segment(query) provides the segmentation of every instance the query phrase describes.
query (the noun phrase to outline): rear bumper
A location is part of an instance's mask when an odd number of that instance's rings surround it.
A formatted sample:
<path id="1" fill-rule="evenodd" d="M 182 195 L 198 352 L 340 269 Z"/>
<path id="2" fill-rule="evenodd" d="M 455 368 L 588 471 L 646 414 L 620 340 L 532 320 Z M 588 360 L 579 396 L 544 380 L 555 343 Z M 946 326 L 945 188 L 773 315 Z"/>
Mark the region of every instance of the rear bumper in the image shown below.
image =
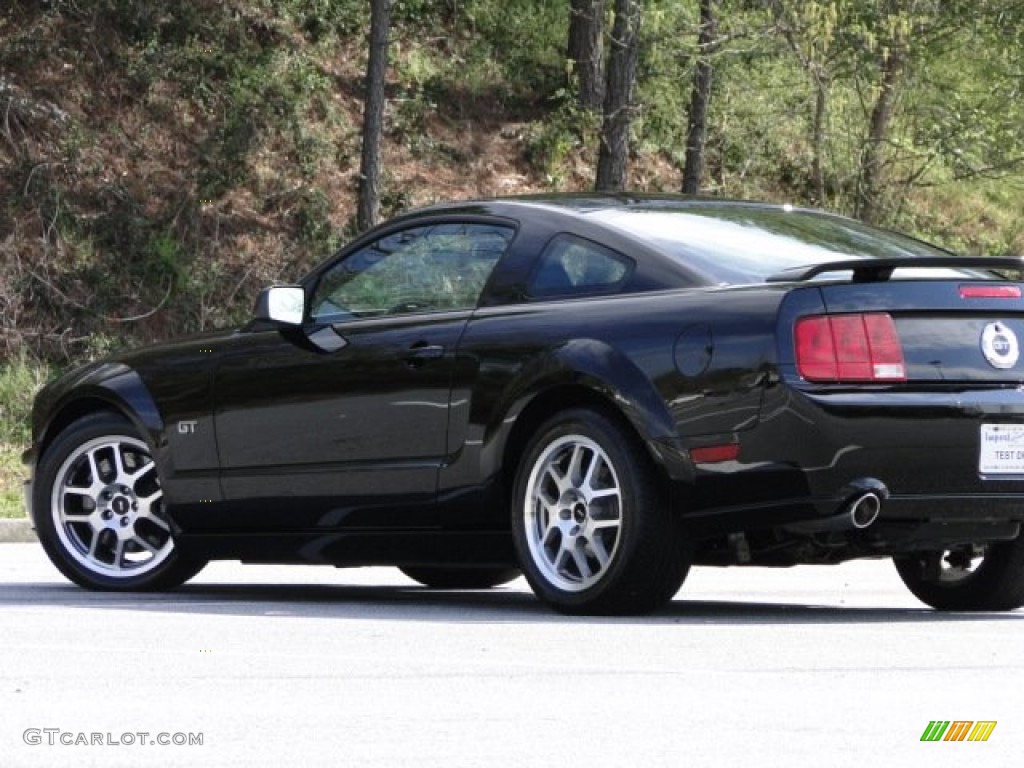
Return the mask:
<path id="1" fill-rule="evenodd" d="M 739 460 L 715 465 L 698 465 L 688 517 L 695 521 L 716 522 L 715 529 L 748 530 L 834 516 L 864 482 L 880 483 L 886 490 L 879 521 L 937 521 L 985 524 L 1007 521 L 1024 521 L 1024 476 L 982 476 L 979 471 L 981 425 L 985 423 L 1024 423 L 1024 391 L 1016 389 L 956 390 L 937 392 L 907 392 L 893 388 L 870 391 L 808 391 L 779 385 L 769 392 L 758 427 L 741 435 Z"/>

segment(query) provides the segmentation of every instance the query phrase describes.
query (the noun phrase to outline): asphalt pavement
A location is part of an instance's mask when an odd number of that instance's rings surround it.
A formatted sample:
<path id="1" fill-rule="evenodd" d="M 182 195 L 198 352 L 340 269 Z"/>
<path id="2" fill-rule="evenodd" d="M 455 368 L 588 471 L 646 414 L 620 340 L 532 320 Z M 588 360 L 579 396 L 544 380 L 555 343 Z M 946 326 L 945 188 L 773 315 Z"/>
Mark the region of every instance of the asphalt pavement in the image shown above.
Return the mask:
<path id="1" fill-rule="evenodd" d="M 66 583 L 46 560 L 37 544 L 2 544 L 0 556 L 0 767 L 48 766 L 369 766 L 422 768 L 664 766 L 1006 766 L 1019 764 L 1024 748 L 1024 614 L 937 614 L 920 605 L 904 589 L 887 561 L 789 569 L 696 569 L 670 607 L 649 618 L 573 619 L 551 613 L 534 599 L 521 579 L 495 591 L 434 592 L 418 587 L 392 569 L 344 570 L 215 563 L 184 588 L 160 595 L 93 594 Z M 922 733 L 935 721 L 996 722 L 987 741 L 921 742 Z"/>

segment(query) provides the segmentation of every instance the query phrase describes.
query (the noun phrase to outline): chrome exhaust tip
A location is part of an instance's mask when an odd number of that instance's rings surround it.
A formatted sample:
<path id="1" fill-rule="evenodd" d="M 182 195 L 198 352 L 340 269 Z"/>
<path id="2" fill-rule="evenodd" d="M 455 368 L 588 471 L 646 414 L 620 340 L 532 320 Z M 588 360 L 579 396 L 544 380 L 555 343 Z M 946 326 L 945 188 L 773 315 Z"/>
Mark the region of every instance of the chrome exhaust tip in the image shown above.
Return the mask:
<path id="1" fill-rule="evenodd" d="M 855 529 L 864 529 L 873 524 L 880 514 L 881 506 L 881 499 L 875 492 L 866 492 L 852 501 L 849 505 L 847 513 L 851 524 Z"/>
<path id="2" fill-rule="evenodd" d="M 866 529 L 875 523 L 880 513 L 883 501 L 889 498 L 889 489 L 880 481 L 873 478 L 861 478 L 843 487 L 838 495 L 840 499 L 828 517 L 797 521 L 781 526 L 786 532 L 802 535 L 813 535 L 819 533 L 839 533 Z"/>

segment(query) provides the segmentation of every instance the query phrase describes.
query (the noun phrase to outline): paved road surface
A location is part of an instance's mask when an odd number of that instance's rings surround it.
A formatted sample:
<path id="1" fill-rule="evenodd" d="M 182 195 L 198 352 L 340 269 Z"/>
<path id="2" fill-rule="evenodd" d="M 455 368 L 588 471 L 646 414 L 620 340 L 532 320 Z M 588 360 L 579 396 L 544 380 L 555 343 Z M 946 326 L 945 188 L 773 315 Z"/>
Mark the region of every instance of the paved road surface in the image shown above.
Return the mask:
<path id="1" fill-rule="evenodd" d="M 1011 766 L 1024 758 L 1024 614 L 940 615 L 925 609 L 906 593 L 887 562 L 860 562 L 833 568 L 696 570 L 669 609 L 642 619 L 570 619 L 549 613 L 533 599 L 522 580 L 491 592 L 428 592 L 389 569 L 337 570 L 214 563 L 190 585 L 171 594 L 138 597 L 88 593 L 64 582 L 32 543 L 0 545 L 0 768 L 39 766 L 375 766 L 399 768 L 719 766 Z M 922 732 L 934 720 L 997 720 L 989 742 L 921 743 Z M 185 738 L 201 733 L 202 745 L 150 745 L 157 737 Z M 122 744 L 60 744 L 94 737 Z"/>

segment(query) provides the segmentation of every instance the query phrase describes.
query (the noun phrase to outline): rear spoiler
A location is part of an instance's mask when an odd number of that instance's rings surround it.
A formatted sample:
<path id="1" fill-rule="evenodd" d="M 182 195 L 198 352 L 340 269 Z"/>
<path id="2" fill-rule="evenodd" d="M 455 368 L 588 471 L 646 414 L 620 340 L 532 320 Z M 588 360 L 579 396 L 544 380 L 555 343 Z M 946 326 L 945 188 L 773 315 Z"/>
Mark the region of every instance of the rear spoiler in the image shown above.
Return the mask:
<path id="1" fill-rule="evenodd" d="M 830 262 L 790 268 L 765 278 L 768 283 L 807 281 L 823 273 L 846 271 L 853 271 L 852 282 L 872 282 L 888 280 L 896 268 L 929 268 L 1003 270 L 1024 271 L 1024 257 L 968 257 L 950 256 L 948 257 L 902 257 L 875 259 L 871 258 Z"/>

